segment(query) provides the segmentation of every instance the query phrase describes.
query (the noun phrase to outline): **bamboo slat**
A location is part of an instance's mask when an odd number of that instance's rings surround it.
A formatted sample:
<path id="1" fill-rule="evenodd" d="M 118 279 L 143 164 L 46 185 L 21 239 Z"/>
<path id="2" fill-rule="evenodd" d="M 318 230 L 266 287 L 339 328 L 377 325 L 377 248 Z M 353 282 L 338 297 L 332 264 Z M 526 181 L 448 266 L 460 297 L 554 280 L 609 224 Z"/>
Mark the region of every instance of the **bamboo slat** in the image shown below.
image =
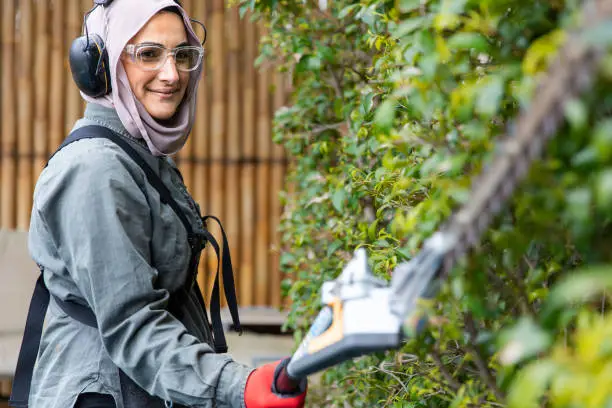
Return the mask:
<path id="1" fill-rule="evenodd" d="M 224 222 L 228 236 L 228 240 L 232 255 L 232 260 L 235 267 L 235 276 L 240 276 L 239 267 L 241 265 L 240 254 L 237 250 L 239 245 L 240 211 L 240 202 L 241 198 L 239 174 L 240 144 L 240 126 L 241 112 L 240 108 L 241 92 L 241 77 L 240 73 L 242 66 L 240 59 L 240 21 L 237 7 L 226 9 L 225 34 L 228 44 L 226 57 L 228 65 L 227 70 L 228 74 L 227 99 L 228 97 L 227 121 L 226 170 L 225 176 L 226 198 L 226 210 L 224 216 Z M 238 279 L 235 279 L 238 293 L 241 283 Z"/>
<path id="2" fill-rule="evenodd" d="M 207 194 L 207 200 L 209 204 L 210 213 L 218 217 L 221 221 L 225 221 L 224 201 L 225 197 L 224 174 L 224 167 L 221 162 L 224 157 L 226 133 L 226 93 L 225 89 L 226 85 L 225 42 L 223 33 L 224 25 L 224 0 L 211 0 L 211 21 L 209 33 L 210 49 L 210 73 L 212 81 L 212 101 L 210 121 L 211 121 L 209 157 L 211 161 L 209 177 L 209 190 Z M 211 271 L 215 271 L 217 260 L 211 250 L 207 252 L 207 256 Z M 211 273 L 207 283 L 208 295 L 212 291 L 213 274 Z M 210 230 L 215 236 L 220 237 L 220 231 L 215 227 Z"/>
<path id="3" fill-rule="evenodd" d="M 0 396 L 5 397 L 9 397 L 11 393 L 12 383 L 12 381 L 8 380 L 3 380 L 1 381 L 0 382 Z"/>
<path id="4" fill-rule="evenodd" d="M 20 42 L 17 74 L 18 94 L 18 141 L 17 145 L 18 151 L 18 179 L 17 202 L 17 228 L 23 230 L 28 228 L 31 209 L 33 188 L 32 167 L 30 156 L 33 150 L 33 125 L 32 121 L 34 109 L 33 102 L 34 91 L 32 78 L 33 66 L 33 29 L 34 25 L 32 0 L 20 0 L 20 9 L 17 34 Z"/>
<path id="5" fill-rule="evenodd" d="M 15 228 L 15 217 L 16 157 L 17 140 L 16 123 L 16 91 L 14 77 L 15 23 L 16 10 L 14 1 L 1 1 L 0 6 L 2 10 L 2 121 L 1 127 L 2 131 L 1 150 L 2 165 L 1 184 L 1 217 L 0 228 Z"/>
<path id="6" fill-rule="evenodd" d="M 177 157 L 177 164 L 179 165 L 185 184 L 190 191 L 193 187 L 193 180 L 192 149 L 193 143 L 191 135 L 190 135 L 182 149 L 178 152 Z M 191 0 L 182 0 L 182 5 L 187 14 L 191 16 L 193 8 Z"/>
<path id="7" fill-rule="evenodd" d="M 257 158 L 259 162 L 257 167 L 256 192 L 256 226 L 255 231 L 257 236 L 255 254 L 255 304 L 269 304 L 269 285 L 268 280 L 269 270 L 270 230 L 269 226 L 270 208 L 270 195 L 269 186 L 271 145 L 270 138 L 271 127 L 270 122 L 270 100 L 269 96 L 270 74 L 269 68 L 265 67 L 259 70 L 258 87 L 257 126 L 256 146 Z M 264 35 L 263 27 L 258 27 L 260 36 Z"/>
<path id="8" fill-rule="evenodd" d="M 203 76 L 198 94 L 197 117 L 189 142 L 177 157 L 186 179 L 186 184 L 205 213 L 219 217 L 226 228 L 233 257 L 239 302 L 244 306 L 278 306 L 280 302 L 280 273 L 278 267 L 278 237 L 277 230 L 281 208 L 277 197 L 284 178 L 284 153 L 271 143 L 271 122 L 273 111 L 285 102 L 280 77 L 272 74 L 272 69 L 255 70 L 253 63 L 258 53 L 257 44 L 261 30 L 246 16 L 241 22 L 237 9 L 226 9 L 224 0 L 187 0 L 182 3 L 189 13 L 207 25 L 209 35 Z M 0 94 L 0 228 L 28 228 L 34 183 L 49 154 L 54 151 L 81 115 L 84 104 L 72 79 L 68 62 L 68 49 L 74 39 L 80 35 L 83 15 L 92 5 L 91 0 L 8 0 L 0 2 L 1 85 Z M 206 297 L 209 298 L 217 263 L 214 251 L 208 249 L 200 265 L 198 280 Z M 211 232 L 220 239 L 220 231 L 210 223 Z M 272 85 L 276 90 L 274 96 L 269 92 Z"/>
<path id="9" fill-rule="evenodd" d="M 49 33 L 49 3 L 45 1 L 39 1 L 36 5 L 36 36 L 35 73 L 35 107 L 34 130 L 34 150 L 33 179 L 37 180 L 40 173 L 45 166 L 48 153 L 47 147 L 49 126 L 48 114 L 49 74 L 49 42 L 50 38 Z"/>
<path id="10" fill-rule="evenodd" d="M 79 118 L 81 110 L 81 98 L 77 87 L 73 80 L 69 66 L 68 57 L 67 52 L 64 56 L 64 82 L 66 86 L 64 89 L 66 93 L 64 98 L 66 107 L 65 111 L 64 121 L 63 138 L 69 133 L 73 126 L 75 121 Z M 65 9 L 66 14 L 65 25 L 66 28 L 64 38 L 65 49 L 68 50 L 71 45 L 73 40 L 81 34 L 82 18 L 80 7 L 80 2 L 72 0 L 65 0 Z"/>
<path id="11" fill-rule="evenodd" d="M 81 3 L 80 7 L 79 24 L 80 22 L 79 32 L 74 36 L 76 37 L 84 34 L 83 29 L 83 19 L 85 15 L 93 6 L 93 2 L 90 0 L 80 0 Z M 79 98 L 80 108 L 80 112 L 84 112 L 87 102 L 81 97 Z"/>
<path id="12" fill-rule="evenodd" d="M 4 45 L 2 26 L 0 26 L 0 86 L 3 85 L 3 68 L 2 63 L 4 62 L 2 57 Z M 2 179 L 2 161 L 3 152 L 2 145 L 2 127 L 0 124 L 0 183 Z M 2 119 L 3 113 L 2 114 L 3 100 L 3 95 L 1 87 L 0 90 L 0 123 L 2 123 Z M 2 204 L 2 190 L 0 187 L 0 228 L 2 228 L 1 220 Z M 3 7 L 0 3 L 0 24 L 2 23 L 3 17 Z"/>
<path id="13" fill-rule="evenodd" d="M 250 20 L 250 13 L 243 18 L 242 24 L 244 61 L 242 70 L 243 82 L 242 139 L 241 143 L 242 151 L 242 156 L 245 160 L 240 172 L 240 182 L 242 194 L 241 203 L 241 260 L 238 277 L 240 290 L 239 292 L 241 304 L 245 306 L 250 306 L 254 304 L 253 293 L 254 281 L 253 277 L 254 269 L 255 238 L 254 231 L 255 215 L 254 211 L 255 203 L 255 187 L 254 189 L 256 166 L 251 159 L 255 157 L 255 138 L 256 134 L 255 119 L 256 91 L 255 87 L 257 78 L 253 64 L 256 58 L 256 52 L 257 42 L 255 25 Z"/>
<path id="14" fill-rule="evenodd" d="M 0 25 L 0 86 L 3 85 L 3 68 L 2 64 L 3 60 L 2 54 L 4 53 L 2 51 L 4 47 L 3 33 Z M 0 124 L 0 183 L 2 179 L 2 158 L 3 154 L 2 143 L 2 127 Z M 2 90 L 0 87 L 0 123 L 2 123 L 2 119 L 3 113 L 2 114 L 3 101 L 2 103 L 3 97 Z M 2 190 L 0 187 L 0 228 L 2 228 L 1 220 L 2 204 Z M 3 17 L 3 7 L 0 3 L 0 24 L 2 23 Z"/>
<path id="15" fill-rule="evenodd" d="M 193 192 L 195 200 L 200 204 L 203 215 L 208 213 L 208 206 L 206 202 L 206 193 L 208 185 L 208 167 L 202 162 L 208 155 L 209 113 L 207 70 L 207 56 L 205 52 L 203 72 L 198 91 L 197 100 L 197 111 L 194 125 L 194 129 L 190 137 L 193 138 L 194 154 L 197 160 L 194 164 L 194 181 Z M 194 7 L 193 17 L 207 25 L 207 1 L 196 1 Z M 209 274 L 208 262 L 199 262 L 198 284 L 204 293 L 207 286 L 206 279 Z M 198 35 L 203 36 L 203 32 L 197 31 Z M 207 44 L 204 45 L 206 51 Z"/>
<path id="16" fill-rule="evenodd" d="M 51 3 L 52 11 L 51 51 L 50 78 L 48 99 L 49 109 L 49 151 L 53 151 L 60 145 L 64 135 L 64 105 L 63 100 L 65 88 L 64 84 L 65 80 L 64 73 L 64 42 L 63 40 L 65 0 L 53 0 Z"/>

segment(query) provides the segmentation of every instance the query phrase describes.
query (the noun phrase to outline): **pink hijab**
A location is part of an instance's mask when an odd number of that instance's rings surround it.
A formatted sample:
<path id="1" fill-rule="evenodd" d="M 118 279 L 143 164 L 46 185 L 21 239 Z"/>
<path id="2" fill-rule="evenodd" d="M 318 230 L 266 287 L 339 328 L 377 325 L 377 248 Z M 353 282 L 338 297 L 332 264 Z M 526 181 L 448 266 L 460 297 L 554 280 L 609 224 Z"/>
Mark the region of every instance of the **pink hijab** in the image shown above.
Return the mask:
<path id="1" fill-rule="evenodd" d="M 90 33 L 97 33 L 104 39 L 109 59 L 109 65 L 111 76 L 112 92 L 104 97 L 92 98 L 82 93 L 82 97 L 87 101 L 115 109 L 126 130 L 134 137 L 144 139 L 152 154 L 158 156 L 168 155 L 178 152 L 183 146 L 192 128 L 195 116 L 197 87 L 201 76 L 202 67 L 192 72 L 184 98 L 173 117 L 162 125 L 150 116 L 144 107 L 133 94 L 120 58 L 122 52 L 129 40 L 157 13 L 162 9 L 171 6 L 177 7 L 182 15 L 186 29 L 188 41 L 191 45 L 200 45 L 200 41 L 192 29 L 189 18 L 184 10 L 172 0 L 116 0 L 109 6 L 104 8 L 99 6 L 91 13 L 87 20 L 87 27 Z"/>

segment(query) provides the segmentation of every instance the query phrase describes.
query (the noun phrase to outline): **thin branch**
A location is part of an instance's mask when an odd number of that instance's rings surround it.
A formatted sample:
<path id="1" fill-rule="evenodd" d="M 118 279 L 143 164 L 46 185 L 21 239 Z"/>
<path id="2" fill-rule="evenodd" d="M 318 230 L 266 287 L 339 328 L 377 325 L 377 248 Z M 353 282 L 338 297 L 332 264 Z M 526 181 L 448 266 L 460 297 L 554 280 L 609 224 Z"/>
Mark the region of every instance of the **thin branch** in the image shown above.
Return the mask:
<path id="1" fill-rule="evenodd" d="M 439 350 L 437 346 L 435 346 L 430 353 L 438 369 L 442 375 L 454 391 L 458 392 L 461 387 L 461 385 L 458 381 L 454 379 L 452 375 L 442 361 L 441 357 L 439 353 Z"/>
<path id="2" fill-rule="evenodd" d="M 345 122 L 337 122 L 339 123 L 325 124 L 313 126 L 310 132 L 310 133 L 314 134 L 318 134 L 323 132 L 327 130 L 336 129 L 337 129 L 345 125 Z"/>
<path id="3" fill-rule="evenodd" d="M 377 367 L 372 367 L 373 369 L 378 370 L 392 377 L 400 384 L 404 391 L 407 396 L 409 392 L 409 391 L 404 383 L 395 372 L 386 368 L 386 366 L 385 362 L 383 362 Z M 413 375 L 408 377 L 410 378 L 409 379 L 415 376 Z"/>
<path id="4" fill-rule="evenodd" d="M 359 71 L 352 66 L 347 66 L 345 65 L 344 67 L 349 69 L 358 75 L 362 81 L 366 83 L 370 83 L 370 81 L 365 74 L 360 71 Z"/>
<path id="5" fill-rule="evenodd" d="M 472 315 L 468 312 L 464 318 L 465 327 L 470 336 L 470 338 L 466 344 L 466 347 L 468 351 L 472 356 L 477 367 L 480 376 L 485 383 L 492 391 L 495 395 L 497 399 L 502 401 L 505 400 L 505 395 L 497 385 L 493 375 L 487 363 L 479 351 L 474 344 L 478 334 Z"/>
<path id="6" fill-rule="evenodd" d="M 342 83 L 340 79 L 336 74 L 336 72 L 329 66 L 327 66 L 327 69 L 331 76 L 332 81 L 332 85 L 336 93 L 336 97 L 339 99 L 343 100 L 345 98 L 344 97 L 342 89 Z"/>

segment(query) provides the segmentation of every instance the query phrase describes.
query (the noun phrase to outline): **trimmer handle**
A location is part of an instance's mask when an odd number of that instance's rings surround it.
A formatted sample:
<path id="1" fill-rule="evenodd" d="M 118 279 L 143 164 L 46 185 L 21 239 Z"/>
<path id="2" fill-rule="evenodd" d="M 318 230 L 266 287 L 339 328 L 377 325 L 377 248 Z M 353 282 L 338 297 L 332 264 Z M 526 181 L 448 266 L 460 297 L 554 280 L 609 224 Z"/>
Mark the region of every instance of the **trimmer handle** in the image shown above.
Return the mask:
<path id="1" fill-rule="evenodd" d="M 274 374 L 272 388 L 272 392 L 279 397 L 294 397 L 306 392 L 307 382 L 306 378 L 294 378 L 289 375 L 287 371 L 287 366 L 289 362 L 290 358 L 282 360 L 276 368 Z"/>
<path id="2" fill-rule="evenodd" d="M 279 396 L 292 395 L 300 392 L 302 383 L 302 379 L 295 379 L 289 376 L 286 369 L 286 365 L 279 369 L 277 376 L 275 376 L 275 383 L 273 388 L 273 392 Z"/>

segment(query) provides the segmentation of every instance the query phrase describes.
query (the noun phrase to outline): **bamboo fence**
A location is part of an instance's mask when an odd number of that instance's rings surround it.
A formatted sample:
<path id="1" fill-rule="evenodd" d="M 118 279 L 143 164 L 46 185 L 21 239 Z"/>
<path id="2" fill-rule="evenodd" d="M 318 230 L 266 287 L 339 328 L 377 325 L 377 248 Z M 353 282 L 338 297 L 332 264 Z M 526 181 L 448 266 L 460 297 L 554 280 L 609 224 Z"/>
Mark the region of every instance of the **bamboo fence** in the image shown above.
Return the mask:
<path id="1" fill-rule="evenodd" d="M 273 145 L 271 138 L 271 122 L 274 110 L 284 104 L 288 90 L 288 79 L 269 68 L 261 70 L 253 66 L 262 29 L 249 21 L 248 16 L 241 20 L 236 8 L 227 8 L 223 0 L 184 0 L 183 5 L 191 16 L 205 23 L 208 30 L 204 72 L 198 94 L 197 120 L 188 142 L 175 159 L 183 173 L 187 187 L 201 207 L 203 213 L 217 216 L 223 222 L 230 244 L 240 306 L 281 306 L 277 227 L 281 211 L 278 194 L 282 187 L 287 158 L 282 148 Z M 1 0 L 0 5 L 1 76 L 0 110 L 0 229 L 28 229 L 35 183 L 48 158 L 82 114 L 85 104 L 72 80 L 67 58 L 68 50 L 73 39 L 80 34 L 83 14 L 92 6 L 92 0 Z M 200 265 L 199 283 L 209 299 L 217 260 L 211 248 L 205 254 Z M 209 222 L 212 233 L 221 240 L 220 231 Z M 199 26 L 193 25 L 199 36 L 203 34 Z"/>

